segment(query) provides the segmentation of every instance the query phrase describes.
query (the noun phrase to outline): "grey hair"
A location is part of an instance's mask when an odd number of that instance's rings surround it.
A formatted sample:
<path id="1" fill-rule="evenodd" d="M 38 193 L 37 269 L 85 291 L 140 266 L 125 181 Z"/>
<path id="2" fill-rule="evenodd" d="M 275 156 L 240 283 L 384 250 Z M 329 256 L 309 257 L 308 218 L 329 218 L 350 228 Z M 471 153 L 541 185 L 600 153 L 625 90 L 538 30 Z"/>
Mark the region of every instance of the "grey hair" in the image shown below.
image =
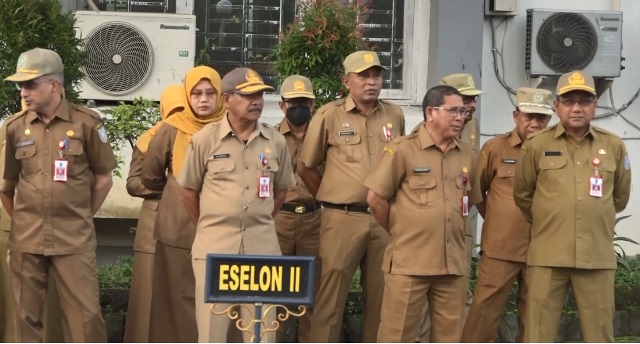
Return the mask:
<path id="1" fill-rule="evenodd" d="M 64 86 L 64 73 L 57 73 L 55 74 L 51 74 L 49 75 L 51 79 L 56 80 L 60 83 L 60 85 Z"/>

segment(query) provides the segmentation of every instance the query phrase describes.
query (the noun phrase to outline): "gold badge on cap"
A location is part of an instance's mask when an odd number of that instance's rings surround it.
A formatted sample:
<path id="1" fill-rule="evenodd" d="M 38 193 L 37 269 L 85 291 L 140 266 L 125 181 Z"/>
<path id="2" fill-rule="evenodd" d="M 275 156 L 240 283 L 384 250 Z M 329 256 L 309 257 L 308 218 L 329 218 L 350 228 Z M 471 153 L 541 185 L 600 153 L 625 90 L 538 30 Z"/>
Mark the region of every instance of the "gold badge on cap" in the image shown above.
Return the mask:
<path id="1" fill-rule="evenodd" d="M 372 54 L 368 53 L 367 53 L 365 54 L 364 55 L 364 61 L 367 63 L 372 63 L 374 62 L 374 58 Z"/>
<path id="2" fill-rule="evenodd" d="M 31 132 L 30 129 L 27 128 L 24 132 L 25 135 L 28 136 L 29 136 Z"/>
<path id="3" fill-rule="evenodd" d="M 268 148 L 264 148 L 266 149 L 264 150 L 266 154 L 270 154 L 272 152 L 270 148 L 266 147 Z"/>
<path id="4" fill-rule="evenodd" d="M 467 77 L 467 82 L 469 86 L 475 87 L 474 81 L 471 75 L 470 75 L 468 76 Z"/>
<path id="5" fill-rule="evenodd" d="M 568 83 L 572 85 L 583 85 L 585 84 L 585 80 L 584 76 L 581 73 L 577 72 L 573 72 L 568 79 Z"/>
<path id="6" fill-rule="evenodd" d="M 294 90 L 299 91 L 304 91 L 305 89 L 305 87 L 304 82 L 300 81 L 295 81 L 294 84 Z"/>
<path id="7" fill-rule="evenodd" d="M 602 155 L 605 155 L 606 154 L 606 150 L 602 149 L 599 149 L 598 153 Z"/>
<path id="8" fill-rule="evenodd" d="M 260 78 L 258 74 L 254 71 L 252 70 L 248 70 L 245 76 L 245 77 L 248 82 L 260 82 Z"/>
<path id="9" fill-rule="evenodd" d="M 17 67 L 19 68 L 23 68 L 26 64 L 26 57 L 23 55 L 21 55 L 18 60 Z"/>
<path id="10" fill-rule="evenodd" d="M 538 92 L 536 92 L 533 97 L 533 100 L 538 103 L 543 101 L 543 99 L 544 99 L 542 94 Z"/>
<path id="11" fill-rule="evenodd" d="M 68 137 L 72 137 L 74 135 L 74 131 L 70 130 L 69 129 L 66 133 L 66 134 Z"/>

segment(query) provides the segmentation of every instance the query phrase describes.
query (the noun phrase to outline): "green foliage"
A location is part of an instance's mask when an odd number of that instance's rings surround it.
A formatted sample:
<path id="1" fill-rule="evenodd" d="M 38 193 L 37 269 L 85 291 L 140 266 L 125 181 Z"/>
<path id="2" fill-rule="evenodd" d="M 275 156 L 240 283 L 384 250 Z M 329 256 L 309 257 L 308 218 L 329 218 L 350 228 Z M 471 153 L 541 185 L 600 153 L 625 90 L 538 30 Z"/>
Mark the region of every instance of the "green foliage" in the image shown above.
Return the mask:
<path id="1" fill-rule="evenodd" d="M 154 102 L 140 97 L 135 99 L 132 103 L 128 104 L 120 101 L 118 106 L 101 111 L 107 116 L 104 119 L 105 127 L 109 137 L 111 146 L 116 156 L 118 166 L 114 171 L 114 175 L 121 177 L 120 168 L 124 161 L 121 152 L 121 148 L 127 143 L 133 148 L 138 137 L 160 120 L 160 113 L 158 105 Z"/>
<path id="2" fill-rule="evenodd" d="M 274 60 L 276 72 L 280 81 L 291 75 L 296 74 L 308 77 L 313 83 L 316 96 L 316 108 L 345 95 L 341 79 L 344 73 L 343 62 L 344 58 L 351 53 L 364 47 L 358 25 L 358 18 L 364 9 L 363 0 L 351 1 L 347 4 L 340 0 L 305 0 L 299 2 L 301 17 L 291 24 L 282 35 L 279 43 L 270 58 Z"/>
<path id="3" fill-rule="evenodd" d="M 133 268 L 133 256 L 119 256 L 115 263 L 112 264 L 98 265 L 98 277 L 99 287 L 101 290 L 108 289 L 126 289 L 130 288 Z"/>
<path id="4" fill-rule="evenodd" d="M 619 267 L 621 266 L 630 269 L 627 259 L 626 253 L 620 244 L 615 242 L 620 242 L 622 241 L 631 243 L 639 246 L 639 243 L 630 238 L 626 237 L 619 236 L 614 232 L 613 244 L 616 256 L 617 263 Z M 621 221 L 631 216 L 632 215 L 627 215 L 616 218 L 615 223 L 616 225 Z"/>
<path id="5" fill-rule="evenodd" d="M 82 44 L 81 39 L 77 38 L 74 30 L 75 19 L 72 13 L 62 13 L 62 8 L 59 0 L 0 0 L 0 75 L 2 80 L 15 72 L 17 62 L 21 53 L 37 47 L 50 49 L 56 51 L 61 57 L 65 67 L 65 85 L 66 97 L 73 102 L 77 102 L 79 96 L 77 88 L 84 75 L 80 68 L 85 64 L 87 56 L 80 48 Z M 21 107 L 20 100 L 20 93 L 11 82 L 0 82 L 0 117 L 5 117 L 19 111 Z"/>

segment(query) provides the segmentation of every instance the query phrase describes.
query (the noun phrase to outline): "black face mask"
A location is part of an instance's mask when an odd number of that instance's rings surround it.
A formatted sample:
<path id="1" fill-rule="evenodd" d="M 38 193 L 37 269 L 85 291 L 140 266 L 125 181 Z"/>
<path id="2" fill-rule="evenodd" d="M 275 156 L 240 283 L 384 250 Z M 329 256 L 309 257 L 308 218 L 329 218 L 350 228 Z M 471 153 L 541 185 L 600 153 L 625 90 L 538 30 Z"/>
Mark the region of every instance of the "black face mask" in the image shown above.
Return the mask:
<path id="1" fill-rule="evenodd" d="M 311 108 L 300 105 L 298 105 L 293 107 L 289 107 L 286 111 L 286 117 L 292 125 L 297 126 L 301 126 L 307 123 L 311 116 Z"/>

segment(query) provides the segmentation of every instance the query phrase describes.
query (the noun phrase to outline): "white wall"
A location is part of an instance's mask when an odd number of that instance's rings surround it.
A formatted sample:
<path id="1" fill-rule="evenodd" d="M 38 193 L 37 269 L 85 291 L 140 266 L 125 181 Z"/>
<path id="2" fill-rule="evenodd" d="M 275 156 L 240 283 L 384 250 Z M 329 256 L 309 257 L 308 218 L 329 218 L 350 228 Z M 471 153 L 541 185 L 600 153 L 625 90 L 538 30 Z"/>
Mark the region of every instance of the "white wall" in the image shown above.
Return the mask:
<path id="1" fill-rule="evenodd" d="M 505 25 L 501 25 L 497 30 L 496 35 L 499 50 L 504 36 L 504 65 L 507 84 L 515 89 L 522 86 L 529 86 L 524 67 L 526 9 L 531 8 L 602 10 L 615 10 L 616 1 L 604 0 L 518 0 L 519 14 L 508 21 L 508 27 L 505 34 Z M 511 130 L 514 126 L 511 116 L 513 109 L 506 92 L 499 83 L 493 71 L 490 24 L 486 20 L 484 30 L 484 43 L 482 67 L 482 89 L 488 93 L 482 96 L 481 105 L 481 133 L 486 134 L 504 133 Z M 640 42 L 638 38 L 640 31 L 640 1 L 634 0 L 618 1 L 623 12 L 623 56 L 627 58 L 624 64 L 627 68 L 622 71 L 622 75 L 613 82 L 613 94 L 614 104 L 618 107 L 630 100 L 640 86 Z M 635 172 L 633 178 L 631 199 L 626 209 L 621 215 L 633 215 L 620 223 L 616 228 L 617 235 L 630 237 L 640 243 L 640 233 L 637 229 L 640 225 L 640 195 L 632 192 L 640 177 L 640 132 L 629 125 L 621 117 L 611 117 L 594 121 L 594 124 L 611 131 L 624 138 L 630 156 L 632 168 Z M 640 126 L 640 98 L 621 114 L 631 121 Z M 640 254 L 640 245 L 623 244 L 627 254 Z M 599 105 L 609 106 L 611 102 L 607 93 L 599 99 Z M 482 136 L 483 143 L 491 137 Z M 496 25 L 501 19 L 496 17 Z M 551 124 L 557 123 L 555 117 Z"/>

